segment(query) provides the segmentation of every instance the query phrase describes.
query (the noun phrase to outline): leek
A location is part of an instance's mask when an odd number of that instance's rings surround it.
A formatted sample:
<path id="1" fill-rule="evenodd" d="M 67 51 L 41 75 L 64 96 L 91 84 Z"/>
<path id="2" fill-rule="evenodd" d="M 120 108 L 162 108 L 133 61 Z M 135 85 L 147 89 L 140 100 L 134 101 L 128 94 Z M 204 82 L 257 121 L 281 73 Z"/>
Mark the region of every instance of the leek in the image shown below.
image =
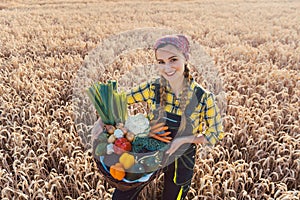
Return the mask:
<path id="1" fill-rule="evenodd" d="M 127 108 L 127 100 L 126 93 L 122 91 L 122 92 L 118 93 L 117 90 L 117 81 L 113 80 L 109 80 L 106 84 L 99 82 L 94 84 L 90 87 L 88 88 L 87 93 L 98 114 L 99 114 L 104 124 L 108 124 L 113 125 L 120 122 L 124 124 L 126 120 L 128 115 Z"/>

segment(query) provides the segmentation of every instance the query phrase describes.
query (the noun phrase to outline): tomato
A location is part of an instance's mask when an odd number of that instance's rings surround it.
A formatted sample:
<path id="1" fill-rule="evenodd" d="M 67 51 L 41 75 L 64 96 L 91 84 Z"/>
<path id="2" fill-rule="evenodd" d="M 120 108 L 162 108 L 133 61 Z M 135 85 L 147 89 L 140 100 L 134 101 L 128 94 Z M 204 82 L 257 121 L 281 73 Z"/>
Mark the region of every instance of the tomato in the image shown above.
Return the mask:
<path id="1" fill-rule="evenodd" d="M 119 155 L 126 151 L 131 151 L 131 149 L 132 147 L 130 142 L 125 138 L 119 138 L 115 140 L 113 148 L 115 153 Z"/>

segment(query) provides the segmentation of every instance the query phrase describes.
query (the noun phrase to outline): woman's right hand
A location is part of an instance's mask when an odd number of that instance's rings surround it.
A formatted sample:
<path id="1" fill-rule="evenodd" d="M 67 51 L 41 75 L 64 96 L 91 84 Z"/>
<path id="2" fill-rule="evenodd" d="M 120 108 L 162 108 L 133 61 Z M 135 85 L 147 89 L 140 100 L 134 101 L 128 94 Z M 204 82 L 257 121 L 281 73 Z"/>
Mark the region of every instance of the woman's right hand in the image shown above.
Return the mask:
<path id="1" fill-rule="evenodd" d="M 91 131 L 91 135 L 92 145 L 93 143 L 93 142 L 103 131 L 104 124 L 103 123 L 100 117 L 94 124 L 94 125 Z"/>

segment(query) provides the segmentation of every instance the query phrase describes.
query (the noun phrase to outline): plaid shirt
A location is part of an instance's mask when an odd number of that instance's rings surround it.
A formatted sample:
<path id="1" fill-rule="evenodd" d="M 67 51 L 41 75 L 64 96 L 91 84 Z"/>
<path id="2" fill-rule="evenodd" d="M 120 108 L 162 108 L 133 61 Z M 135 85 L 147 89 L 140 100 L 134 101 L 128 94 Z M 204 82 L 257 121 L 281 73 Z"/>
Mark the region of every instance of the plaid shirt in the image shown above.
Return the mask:
<path id="1" fill-rule="evenodd" d="M 202 88 L 204 91 L 202 98 L 192 114 L 191 114 L 190 118 L 192 122 L 193 134 L 197 135 L 200 133 L 204 134 L 211 145 L 215 144 L 224 137 L 223 127 L 220 114 L 214 98 L 213 94 L 207 91 Z M 128 104 L 131 104 L 141 102 L 147 102 L 151 110 L 156 110 L 155 95 L 154 89 L 155 85 L 151 84 L 154 82 L 144 82 L 127 93 Z M 167 84 L 166 91 L 166 96 L 165 111 L 176 114 L 181 116 L 182 114 L 179 104 L 180 96 L 178 99 L 175 95 L 171 90 L 170 86 L 171 85 Z M 188 104 L 192 97 L 195 87 L 202 87 L 192 80 L 188 94 Z M 149 117 L 150 121 L 154 117 L 152 113 L 149 113 Z M 203 128 L 205 130 L 203 133 Z"/>

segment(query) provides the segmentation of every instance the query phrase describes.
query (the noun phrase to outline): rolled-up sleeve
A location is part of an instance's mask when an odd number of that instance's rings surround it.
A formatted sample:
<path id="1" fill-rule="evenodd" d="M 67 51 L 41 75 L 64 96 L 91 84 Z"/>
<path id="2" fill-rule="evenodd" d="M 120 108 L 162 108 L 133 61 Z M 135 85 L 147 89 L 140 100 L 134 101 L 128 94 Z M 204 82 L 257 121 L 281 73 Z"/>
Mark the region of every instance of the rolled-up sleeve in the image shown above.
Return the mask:
<path id="1" fill-rule="evenodd" d="M 214 145 L 219 141 L 223 139 L 224 135 L 222 120 L 220 114 L 219 108 L 216 104 L 214 96 L 212 93 L 208 93 L 206 98 L 205 99 L 203 112 L 205 124 L 206 124 L 206 129 L 204 133 L 204 135 L 211 145 Z"/>

